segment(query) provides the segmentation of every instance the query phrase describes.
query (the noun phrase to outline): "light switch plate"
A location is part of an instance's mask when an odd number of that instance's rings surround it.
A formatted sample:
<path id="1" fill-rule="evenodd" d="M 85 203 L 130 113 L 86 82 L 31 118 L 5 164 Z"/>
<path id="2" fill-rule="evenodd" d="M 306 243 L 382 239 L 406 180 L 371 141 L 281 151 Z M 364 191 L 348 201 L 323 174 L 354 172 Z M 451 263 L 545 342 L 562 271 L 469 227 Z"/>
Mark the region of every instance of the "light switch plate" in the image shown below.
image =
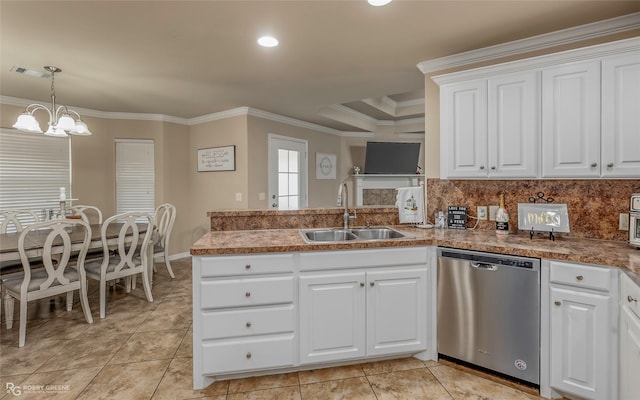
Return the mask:
<path id="1" fill-rule="evenodd" d="M 477 216 L 478 220 L 487 220 L 487 207 L 485 206 L 478 206 L 477 209 Z"/>
<path id="2" fill-rule="evenodd" d="M 242 201 L 242 194 L 241 192 L 237 192 L 236 194 L 235 192 L 235 200 L 238 201 Z"/>
<path id="3" fill-rule="evenodd" d="M 489 217 L 490 221 L 496 221 L 496 215 L 499 208 L 499 206 L 489 206 Z"/>
<path id="4" fill-rule="evenodd" d="M 619 216 L 619 230 L 624 231 L 628 231 L 629 229 L 629 214 L 627 213 L 620 213 Z"/>

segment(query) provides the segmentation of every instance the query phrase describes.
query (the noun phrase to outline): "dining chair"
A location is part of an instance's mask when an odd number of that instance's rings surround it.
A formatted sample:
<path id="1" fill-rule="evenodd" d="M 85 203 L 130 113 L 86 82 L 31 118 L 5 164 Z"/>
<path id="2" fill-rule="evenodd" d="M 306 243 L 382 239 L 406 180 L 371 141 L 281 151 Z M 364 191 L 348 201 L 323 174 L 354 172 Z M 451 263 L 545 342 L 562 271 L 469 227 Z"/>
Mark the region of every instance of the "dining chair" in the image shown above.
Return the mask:
<path id="1" fill-rule="evenodd" d="M 175 275 L 171 267 L 169 257 L 169 242 L 176 216 L 176 208 L 172 204 L 166 203 L 157 207 L 154 214 L 154 225 L 155 229 L 154 240 L 154 251 L 153 253 L 154 259 L 161 255 L 164 259 L 167 270 L 171 278 L 175 278 Z"/>
<path id="2" fill-rule="evenodd" d="M 149 280 L 148 253 L 151 237 L 153 233 L 153 223 L 152 218 L 148 213 L 130 212 L 112 216 L 105 220 L 101 227 L 103 255 L 102 259 L 85 263 L 85 269 L 88 278 L 99 281 L 100 311 L 100 319 L 105 318 L 106 312 L 106 286 L 108 281 L 125 278 L 127 292 L 130 292 L 131 278 L 141 273 L 144 291 L 148 301 L 153 302 Z M 116 249 L 110 249 L 107 237 L 107 232 L 111 226 L 118 230 L 117 245 Z M 148 225 L 148 229 L 144 233 L 140 233 L 137 223 L 140 219 L 145 220 Z"/>
<path id="3" fill-rule="evenodd" d="M 0 233 L 5 233 L 14 231 L 17 232 L 21 232 L 26 225 L 39 222 L 38 216 L 36 212 L 29 210 L 0 210 Z"/>
<path id="4" fill-rule="evenodd" d="M 8 329 L 12 329 L 15 300 L 20 301 L 19 334 L 19 347 L 23 347 L 25 343 L 27 316 L 27 306 L 28 302 L 67 293 L 67 310 L 69 310 L 69 295 L 73 296 L 73 291 L 78 290 L 81 304 L 87 323 L 93 323 L 87 296 L 87 281 L 84 268 L 85 257 L 91 241 L 91 227 L 85 222 L 80 220 L 58 219 L 33 224 L 24 228 L 18 239 L 18 249 L 23 269 L 21 276 L 13 277 L 5 280 L 3 284 L 6 293 L 4 303 Z M 29 252 L 33 242 L 42 242 L 41 261 L 44 268 L 33 271 Z M 79 235 L 83 241 L 76 240 L 72 247 L 70 232 L 72 227 L 74 235 Z M 77 258 L 71 255 L 77 251 Z"/>
<path id="5" fill-rule="evenodd" d="M 103 224 L 103 217 L 102 213 L 100 209 L 94 206 L 82 205 L 78 205 L 68 208 L 74 215 L 79 215 L 82 220 L 90 224 Z"/>

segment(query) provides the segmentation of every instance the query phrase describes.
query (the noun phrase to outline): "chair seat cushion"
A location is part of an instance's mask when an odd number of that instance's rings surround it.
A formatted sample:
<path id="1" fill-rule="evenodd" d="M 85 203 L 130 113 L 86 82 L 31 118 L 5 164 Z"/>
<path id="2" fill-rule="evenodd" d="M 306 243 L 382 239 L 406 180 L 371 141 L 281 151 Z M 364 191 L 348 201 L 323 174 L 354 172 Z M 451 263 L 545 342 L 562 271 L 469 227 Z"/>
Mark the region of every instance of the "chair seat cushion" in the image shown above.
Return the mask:
<path id="1" fill-rule="evenodd" d="M 85 271 L 89 274 L 95 275 L 99 275 L 100 273 L 103 261 L 102 259 L 98 260 L 94 260 L 85 263 L 84 268 L 85 266 Z M 107 274 L 115 271 L 115 269 L 120 262 L 120 257 L 114 256 L 109 259 L 109 263 L 106 270 Z M 134 257 L 133 260 L 137 267 L 141 262 L 139 257 Z"/>
<path id="2" fill-rule="evenodd" d="M 32 272 L 30 281 L 27 290 L 29 292 L 40 290 L 40 285 L 48 279 L 47 273 L 43 270 Z M 24 278 L 24 276 L 17 277 L 8 279 L 3 282 L 3 286 L 7 289 L 14 292 L 19 292 Z M 72 268 L 67 268 L 64 273 L 64 275 L 71 283 L 79 280 L 78 272 Z M 61 285 L 56 279 L 50 287 Z"/>

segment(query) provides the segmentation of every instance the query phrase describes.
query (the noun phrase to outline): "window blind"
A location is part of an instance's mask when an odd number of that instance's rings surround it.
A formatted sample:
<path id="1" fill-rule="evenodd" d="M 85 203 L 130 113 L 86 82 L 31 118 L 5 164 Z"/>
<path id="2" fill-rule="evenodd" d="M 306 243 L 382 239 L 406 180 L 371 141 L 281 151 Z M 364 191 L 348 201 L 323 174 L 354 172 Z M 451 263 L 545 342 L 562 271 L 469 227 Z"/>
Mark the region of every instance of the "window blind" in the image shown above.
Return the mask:
<path id="1" fill-rule="evenodd" d="M 42 134 L 21 132 L 16 130 L 2 128 L 0 132 L 0 210 L 24 209 L 36 211 L 43 221 L 46 209 L 59 209 L 59 201 L 60 187 L 65 187 L 67 199 L 72 198 L 71 185 L 71 167 L 70 138 L 49 137 Z M 20 221 L 28 224 L 36 221 L 28 220 Z"/>
<path id="2" fill-rule="evenodd" d="M 116 206 L 118 214 L 126 212 L 154 212 L 155 199 L 154 164 L 154 144 L 153 140 L 138 140 L 116 139 Z"/>

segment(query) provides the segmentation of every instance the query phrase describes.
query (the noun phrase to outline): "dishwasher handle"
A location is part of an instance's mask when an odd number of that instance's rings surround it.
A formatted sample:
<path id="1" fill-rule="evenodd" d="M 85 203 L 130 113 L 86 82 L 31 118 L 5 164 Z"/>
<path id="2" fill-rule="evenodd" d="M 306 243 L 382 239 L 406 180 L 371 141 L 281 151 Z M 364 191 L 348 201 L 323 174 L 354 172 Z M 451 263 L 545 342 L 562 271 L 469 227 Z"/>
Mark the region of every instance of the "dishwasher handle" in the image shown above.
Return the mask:
<path id="1" fill-rule="evenodd" d="M 498 266 L 493 264 L 485 263 L 481 262 L 477 262 L 475 263 L 471 263 L 471 266 L 476 269 L 480 269 L 490 271 L 496 271 L 498 268 Z"/>

